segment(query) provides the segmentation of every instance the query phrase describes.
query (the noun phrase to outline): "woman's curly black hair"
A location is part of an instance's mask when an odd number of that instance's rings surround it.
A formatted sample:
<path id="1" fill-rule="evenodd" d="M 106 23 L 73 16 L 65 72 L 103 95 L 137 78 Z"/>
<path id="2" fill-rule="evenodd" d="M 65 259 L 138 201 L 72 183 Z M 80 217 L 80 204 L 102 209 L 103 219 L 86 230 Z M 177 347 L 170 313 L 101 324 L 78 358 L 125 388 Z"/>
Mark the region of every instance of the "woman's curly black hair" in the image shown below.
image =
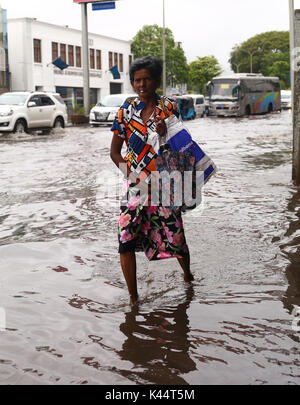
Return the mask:
<path id="1" fill-rule="evenodd" d="M 162 60 L 156 57 L 152 56 L 146 56 L 134 60 L 131 66 L 129 71 L 130 79 L 133 83 L 134 79 L 134 73 L 139 70 L 143 69 L 147 69 L 150 73 L 153 79 L 158 81 L 161 77 L 162 73 L 162 64 L 163 66 Z"/>

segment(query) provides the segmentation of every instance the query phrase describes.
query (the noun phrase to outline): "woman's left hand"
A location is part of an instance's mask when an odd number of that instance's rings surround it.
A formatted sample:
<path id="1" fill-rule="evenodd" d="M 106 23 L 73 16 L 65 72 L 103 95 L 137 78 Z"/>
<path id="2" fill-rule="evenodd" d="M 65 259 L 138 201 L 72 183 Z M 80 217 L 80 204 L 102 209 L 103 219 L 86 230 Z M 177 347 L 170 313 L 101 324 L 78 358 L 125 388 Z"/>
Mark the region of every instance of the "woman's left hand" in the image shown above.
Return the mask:
<path id="1" fill-rule="evenodd" d="M 166 125 L 164 119 L 160 118 L 162 117 L 157 116 L 155 119 L 156 127 L 156 131 L 160 136 L 164 136 L 166 132 Z"/>

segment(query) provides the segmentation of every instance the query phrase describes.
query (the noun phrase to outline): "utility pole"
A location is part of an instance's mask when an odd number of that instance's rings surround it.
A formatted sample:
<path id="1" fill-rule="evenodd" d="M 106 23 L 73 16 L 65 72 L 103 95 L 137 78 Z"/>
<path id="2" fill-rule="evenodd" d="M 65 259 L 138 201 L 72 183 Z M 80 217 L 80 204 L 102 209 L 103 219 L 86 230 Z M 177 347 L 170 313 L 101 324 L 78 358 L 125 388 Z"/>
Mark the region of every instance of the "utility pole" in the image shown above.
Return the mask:
<path id="1" fill-rule="evenodd" d="M 165 21 L 165 0 L 163 0 L 163 95 L 166 96 L 166 38 Z"/>
<path id="2" fill-rule="evenodd" d="M 84 103 L 85 115 L 88 116 L 90 109 L 90 91 L 89 68 L 89 55 L 88 32 L 88 25 L 87 6 L 87 2 L 81 4 L 82 27 L 82 46 L 83 68 L 83 85 Z"/>
<path id="3" fill-rule="evenodd" d="M 294 20 L 294 46 L 291 51 L 292 55 L 292 63 L 291 67 L 294 78 L 293 79 L 293 108 L 292 112 L 293 120 L 293 154 L 292 175 L 292 179 L 297 187 L 300 185 L 300 66 L 299 62 L 300 60 L 299 56 L 300 50 L 300 10 L 293 10 Z"/>
<path id="4" fill-rule="evenodd" d="M 250 72 L 251 71 L 252 74 L 253 72 L 253 55 L 254 54 L 250 53 L 250 59 L 251 63 L 250 61 L 251 68 Z"/>
<path id="5" fill-rule="evenodd" d="M 300 99 L 300 69 L 299 62 L 300 40 L 300 10 L 294 10 L 294 1 L 290 0 L 290 18 L 291 24 L 290 28 L 291 60 L 291 80 L 293 107 L 292 106 L 293 126 L 293 151 L 292 174 L 292 179 L 296 186 L 300 186 Z"/>
<path id="6" fill-rule="evenodd" d="M 239 73 L 239 67 L 245 62 L 242 62 L 238 64 L 231 62 L 233 66 L 234 65 L 236 67 L 237 71 L 236 73 Z"/>
<path id="7" fill-rule="evenodd" d="M 259 49 L 256 50 L 252 52 L 244 50 L 241 51 L 244 52 L 250 55 L 250 73 L 253 73 L 253 55 L 261 50 Z"/>

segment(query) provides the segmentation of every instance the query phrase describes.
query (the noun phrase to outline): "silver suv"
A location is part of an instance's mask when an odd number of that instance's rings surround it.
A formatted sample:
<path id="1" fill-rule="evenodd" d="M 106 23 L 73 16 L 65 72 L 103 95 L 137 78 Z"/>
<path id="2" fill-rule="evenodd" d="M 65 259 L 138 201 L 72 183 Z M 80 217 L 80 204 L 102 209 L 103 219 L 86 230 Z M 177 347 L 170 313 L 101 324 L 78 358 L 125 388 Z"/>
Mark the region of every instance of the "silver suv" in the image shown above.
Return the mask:
<path id="1" fill-rule="evenodd" d="M 52 128 L 59 127 L 64 128 L 68 118 L 66 105 L 58 93 L 42 92 L 8 92 L 0 95 L 0 132 L 13 132 L 15 133 L 30 132 L 30 130 L 42 130 L 44 134 L 49 132 Z"/>
<path id="2" fill-rule="evenodd" d="M 91 109 L 90 114 L 90 121 L 89 121 L 92 126 L 98 126 L 102 124 L 111 124 L 115 118 L 116 114 L 122 104 L 129 102 L 138 96 L 135 94 L 114 94 L 112 95 L 108 95 L 101 100 Z"/>

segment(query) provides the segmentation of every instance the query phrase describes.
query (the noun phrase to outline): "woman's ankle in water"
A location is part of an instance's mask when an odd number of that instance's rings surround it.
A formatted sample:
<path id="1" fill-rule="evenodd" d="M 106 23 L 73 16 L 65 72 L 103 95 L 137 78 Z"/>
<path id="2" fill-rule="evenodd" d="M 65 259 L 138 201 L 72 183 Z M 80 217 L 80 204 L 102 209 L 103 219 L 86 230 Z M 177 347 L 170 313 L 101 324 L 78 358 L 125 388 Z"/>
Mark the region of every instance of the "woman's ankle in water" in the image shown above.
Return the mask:
<path id="1" fill-rule="evenodd" d="M 184 281 L 189 282 L 194 281 L 194 277 L 192 273 L 189 271 L 185 271 L 184 274 Z"/>
<path id="2" fill-rule="evenodd" d="M 130 305 L 133 306 L 137 304 L 138 302 L 138 294 L 134 295 L 130 295 Z"/>

